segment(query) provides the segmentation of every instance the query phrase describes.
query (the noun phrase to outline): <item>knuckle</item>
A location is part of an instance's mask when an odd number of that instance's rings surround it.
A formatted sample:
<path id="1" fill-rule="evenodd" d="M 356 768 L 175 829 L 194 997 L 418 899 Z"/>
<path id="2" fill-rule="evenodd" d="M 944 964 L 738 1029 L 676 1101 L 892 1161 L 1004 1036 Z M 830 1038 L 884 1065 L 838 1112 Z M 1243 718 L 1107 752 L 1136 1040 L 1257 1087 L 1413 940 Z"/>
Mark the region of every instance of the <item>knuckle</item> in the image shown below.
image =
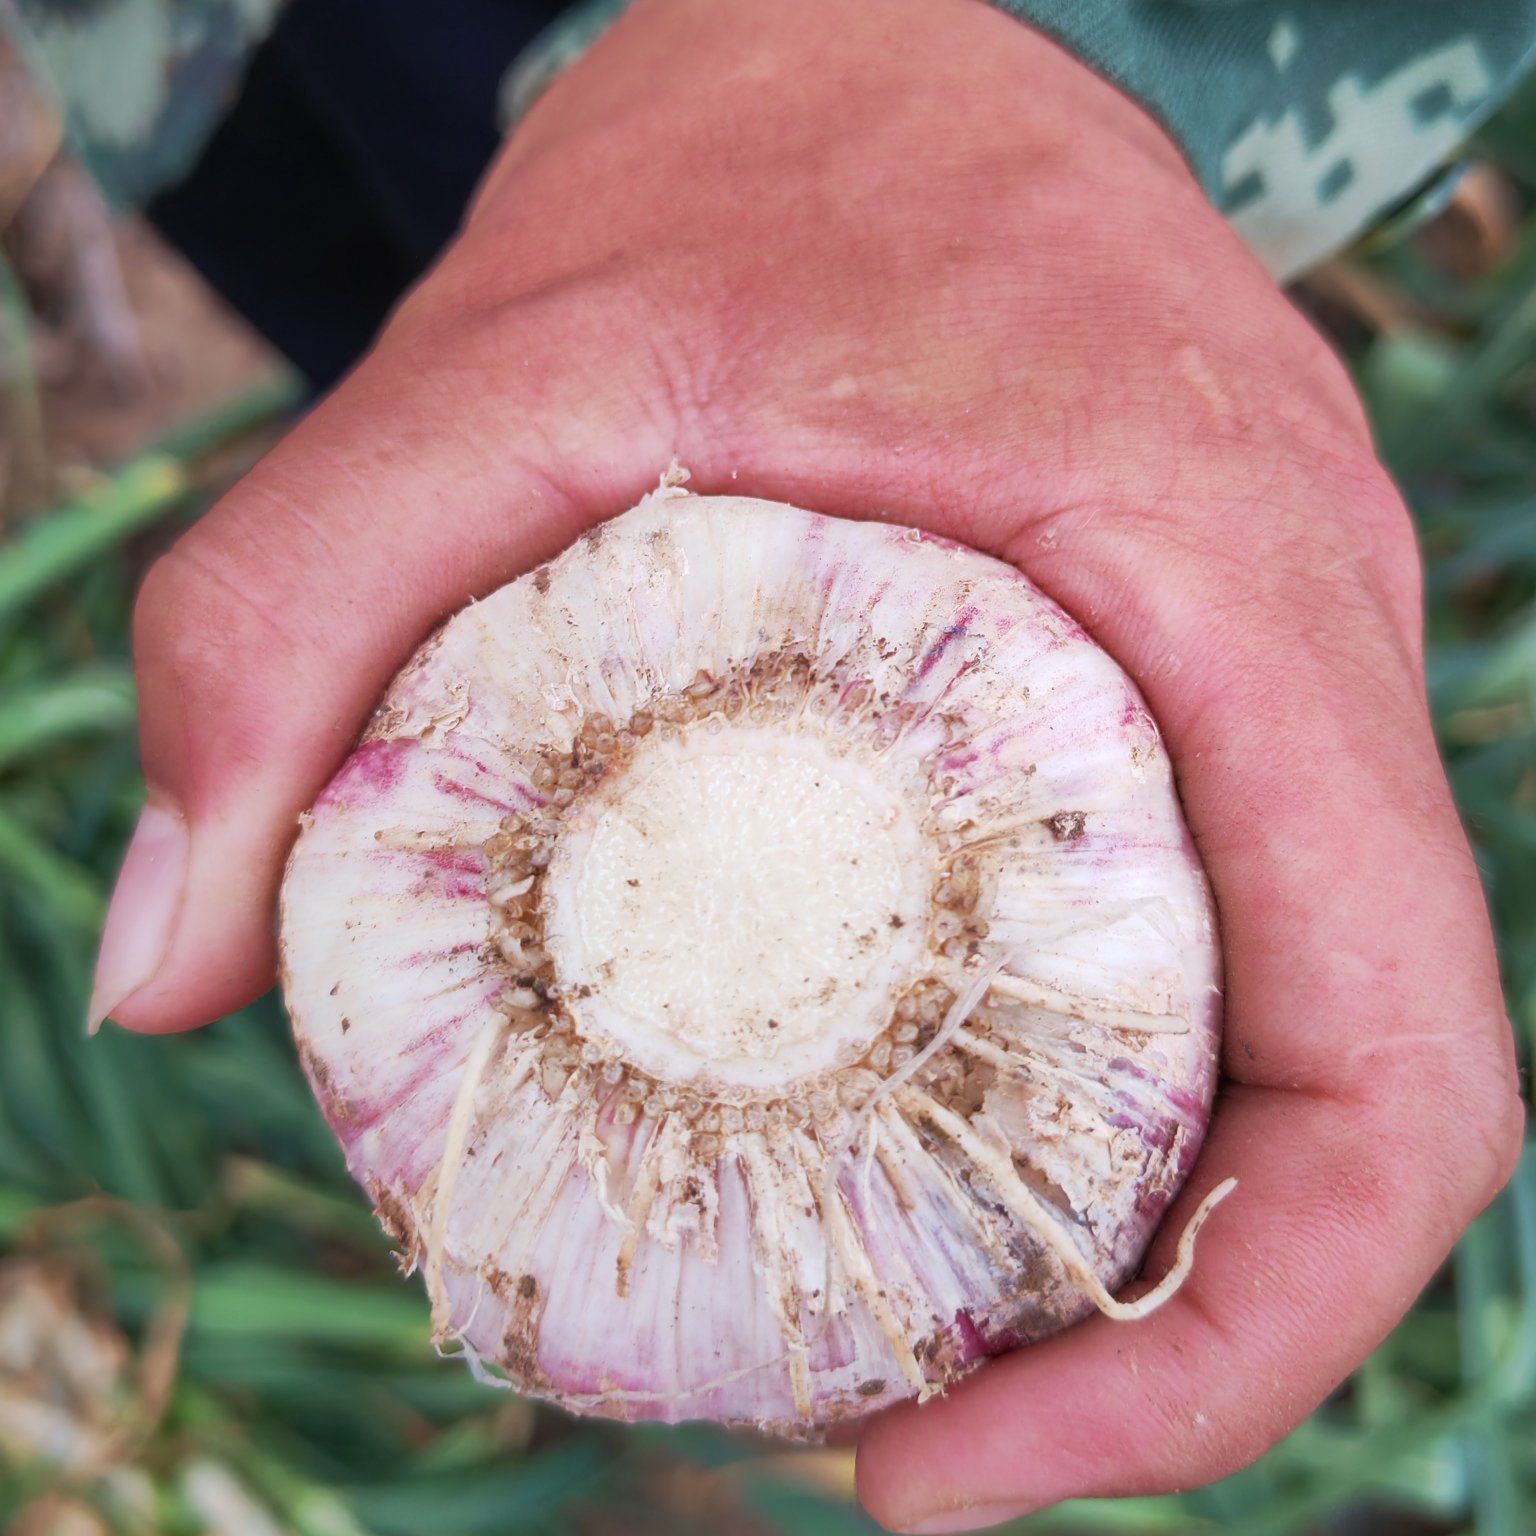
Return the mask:
<path id="1" fill-rule="evenodd" d="M 1397 1120 L 1396 1130 L 1382 1139 L 1381 1158 L 1396 1169 L 1420 1168 L 1425 1211 L 1435 1217 L 1447 1247 L 1512 1177 L 1523 1149 L 1525 1118 L 1507 1025 L 1502 1024 L 1487 1034 L 1488 1049 L 1475 1048 L 1463 1035 L 1447 1036 L 1436 1049 L 1418 1048 L 1406 1083 L 1387 1074 L 1375 1097 L 1383 1115 Z M 1411 1194 L 1414 1181 L 1403 1187 Z"/>
<path id="2" fill-rule="evenodd" d="M 1383 596 L 1394 605 L 1409 604 L 1417 611 L 1422 585 L 1422 559 L 1417 532 L 1408 508 L 1383 466 L 1370 454 L 1360 454 L 1352 460 L 1336 460 L 1325 483 L 1338 499 L 1340 510 L 1360 532 L 1363 553 L 1368 562 L 1368 568 Z"/>
<path id="3" fill-rule="evenodd" d="M 410 373 L 416 388 L 458 405 L 469 392 L 482 401 L 506 401 L 514 407 L 524 435 L 563 440 L 575 432 L 586 442 L 599 436 L 598 423 L 606 424 L 614 438 L 633 433 L 650 456 L 675 448 L 677 414 L 671 402 L 686 395 L 687 371 L 678 367 L 697 346 L 677 339 L 703 327 L 685 321 L 686 305 L 661 299 L 656 276 L 629 251 L 605 248 L 540 270 L 516 270 L 495 259 L 497 252 L 462 252 L 420 287 L 393 318 L 376 343 L 374 356 L 382 370 Z"/>
<path id="4" fill-rule="evenodd" d="M 1290 345 L 1289 392 L 1295 405 L 1328 422 L 1340 441 L 1361 458 L 1375 462 L 1369 417 L 1344 360 L 1318 329 L 1293 310 L 1296 323 L 1287 328 Z"/>
<path id="5" fill-rule="evenodd" d="M 1454 1128 L 1455 1168 L 1446 1170 L 1442 1200 L 1447 1216 L 1447 1247 L 1457 1239 L 1468 1224 L 1491 1203 L 1513 1174 L 1520 1147 L 1508 1128 L 1514 1120 L 1501 1108 L 1469 1123 L 1463 1123 Z"/>
<path id="6" fill-rule="evenodd" d="M 1481 1157 L 1480 1178 L 1477 1188 L 1479 1209 L 1489 1204 L 1514 1176 L 1522 1159 L 1526 1137 L 1527 1113 L 1514 1074 L 1510 1075 L 1485 1121 L 1480 1127 Z"/>
<path id="7" fill-rule="evenodd" d="M 193 532 L 174 546 L 149 570 L 135 604 L 134 645 L 143 709 L 146 763 L 156 777 L 187 784 L 198 779 L 197 764 L 210 756 L 243 759 L 260 756 L 259 744 L 265 725 L 252 689 L 258 658 L 268 659 L 285 651 L 289 643 L 279 612 L 261 598 L 231 557 Z"/>
<path id="8" fill-rule="evenodd" d="M 1335 430 L 1312 423 L 1286 440 L 1262 502 L 1270 527 L 1259 532 L 1259 543 L 1271 547 L 1281 570 L 1289 574 L 1284 602 L 1306 612 L 1307 623 L 1326 644 L 1378 635 L 1416 669 L 1422 652 L 1422 560 L 1413 520 L 1384 469 L 1370 453 L 1341 440 Z"/>
<path id="9" fill-rule="evenodd" d="M 258 598 L 247 574 L 215 545 L 193 532 L 180 540 L 150 568 L 138 594 L 134 616 L 136 644 L 152 648 L 157 660 L 167 660 L 174 666 L 184 664 L 189 658 L 201 661 L 243 649 L 249 642 L 282 634 L 280 616 Z"/>
<path id="10" fill-rule="evenodd" d="M 1299 1423 L 1314 1405 L 1309 1398 L 1304 1404 L 1288 1396 L 1259 1406 L 1251 1402 L 1240 1402 L 1222 1392 L 1191 1402 L 1186 1393 L 1176 1399 L 1166 1395 L 1150 1403 L 1157 1431 L 1156 1443 L 1163 1448 L 1155 1467 L 1139 1483 L 1136 1493 L 1164 1494 L 1180 1486 L 1202 1485 L 1233 1475 L 1258 1460 Z M 1283 1374 L 1278 1365 L 1273 1373 L 1277 1384 Z"/>

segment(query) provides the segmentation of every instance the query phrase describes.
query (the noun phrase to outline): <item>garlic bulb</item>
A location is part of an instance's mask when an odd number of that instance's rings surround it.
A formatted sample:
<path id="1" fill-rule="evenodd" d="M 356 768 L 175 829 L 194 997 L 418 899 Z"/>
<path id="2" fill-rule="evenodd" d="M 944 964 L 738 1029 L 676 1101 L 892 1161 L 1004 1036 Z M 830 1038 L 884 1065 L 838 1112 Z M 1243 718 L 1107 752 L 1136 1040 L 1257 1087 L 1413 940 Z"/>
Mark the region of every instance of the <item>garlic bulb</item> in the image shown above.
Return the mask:
<path id="1" fill-rule="evenodd" d="M 742 499 L 693 497 L 667 482 L 637 508 L 449 621 L 397 679 L 362 742 L 305 819 L 282 891 L 283 984 L 305 1066 L 355 1174 L 429 1287 L 439 1343 L 457 1342 L 478 1372 L 579 1411 L 624 1418 L 711 1418 L 801 1434 L 946 1383 L 988 1355 L 1055 1331 L 1095 1309 L 1132 1317 L 1160 1302 L 1187 1269 L 1196 1217 L 1165 1284 L 1132 1306 L 1113 1301 L 1197 1154 L 1213 1093 L 1220 1006 L 1212 909 L 1156 728 L 1132 683 L 1077 625 L 1010 566 L 926 534 Z"/>

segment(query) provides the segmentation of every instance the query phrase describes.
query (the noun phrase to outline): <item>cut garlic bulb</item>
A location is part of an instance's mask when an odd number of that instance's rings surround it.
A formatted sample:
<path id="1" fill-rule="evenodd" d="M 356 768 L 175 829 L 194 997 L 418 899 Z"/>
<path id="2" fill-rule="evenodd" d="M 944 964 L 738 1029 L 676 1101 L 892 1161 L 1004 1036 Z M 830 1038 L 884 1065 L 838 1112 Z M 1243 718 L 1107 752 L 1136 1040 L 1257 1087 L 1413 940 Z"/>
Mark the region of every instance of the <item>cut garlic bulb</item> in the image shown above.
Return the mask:
<path id="1" fill-rule="evenodd" d="M 1156 728 L 1130 680 L 1068 617 L 1009 565 L 914 531 L 735 498 L 696 498 L 667 483 L 637 508 L 451 620 L 399 676 L 361 744 L 306 817 L 282 890 L 283 983 L 304 1063 L 355 1174 L 428 1286 L 439 1344 L 457 1344 L 480 1373 L 579 1411 L 632 1419 L 712 1418 L 800 1434 L 942 1386 L 988 1355 L 1053 1333 L 1095 1309 L 1134 1317 L 1159 1302 L 1188 1268 L 1193 1224 L 1167 1282 L 1137 1304 L 1114 1301 L 1198 1151 L 1213 1094 L 1220 1011 L 1213 912 Z"/>

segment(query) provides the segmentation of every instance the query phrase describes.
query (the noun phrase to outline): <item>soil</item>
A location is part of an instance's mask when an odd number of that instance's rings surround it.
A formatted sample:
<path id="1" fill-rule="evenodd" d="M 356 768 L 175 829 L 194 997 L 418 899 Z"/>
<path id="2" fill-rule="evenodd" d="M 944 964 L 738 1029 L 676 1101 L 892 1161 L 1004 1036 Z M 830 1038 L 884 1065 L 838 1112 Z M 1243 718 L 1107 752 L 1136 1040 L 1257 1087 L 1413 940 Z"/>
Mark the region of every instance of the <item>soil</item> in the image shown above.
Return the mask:
<path id="1" fill-rule="evenodd" d="M 36 381 L 36 403 L 17 402 L 15 381 L 0 380 L 12 397 L 0 459 L 0 483 L 8 512 L 23 516 L 89 486 L 106 469 L 127 459 L 173 427 L 280 375 L 282 361 L 143 220 L 127 218 L 103 224 L 103 256 L 110 275 L 113 256 L 120 283 L 95 284 L 87 305 L 67 282 L 51 293 L 30 282 L 30 366 Z M 104 308 L 111 322 L 111 345 L 104 345 L 99 320 Z"/>

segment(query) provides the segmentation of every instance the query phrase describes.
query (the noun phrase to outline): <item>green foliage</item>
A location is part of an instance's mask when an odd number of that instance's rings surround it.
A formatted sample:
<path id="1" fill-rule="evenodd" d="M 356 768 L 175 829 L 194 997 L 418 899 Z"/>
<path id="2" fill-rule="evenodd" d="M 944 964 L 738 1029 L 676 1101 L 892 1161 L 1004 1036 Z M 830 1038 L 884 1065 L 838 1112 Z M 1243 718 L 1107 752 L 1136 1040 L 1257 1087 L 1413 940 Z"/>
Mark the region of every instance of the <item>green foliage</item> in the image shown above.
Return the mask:
<path id="1" fill-rule="evenodd" d="M 127 634 L 132 589 L 150 554 L 205 501 L 198 456 L 283 403 L 266 393 L 196 424 L 0 549 L 0 1251 L 0 1274 L 40 1255 L 71 1275 L 147 1358 L 179 1341 L 178 1367 L 159 1407 L 134 1458 L 147 1480 L 149 1508 L 98 1480 L 81 1487 L 113 1531 L 197 1531 L 206 1469 L 220 1468 L 284 1529 L 312 1536 L 504 1536 L 569 1530 L 866 1532 L 873 1529 L 835 1479 L 785 1476 L 762 1445 L 693 1426 L 673 1431 L 574 1422 L 491 1390 L 433 1356 L 420 1289 L 401 1284 L 388 1248 L 350 1182 L 300 1075 L 277 1007 L 270 999 L 193 1036 L 141 1040 L 110 1029 L 88 1042 L 83 1028 L 95 933 L 139 800 Z M 1526 1061 L 1536 1040 L 1536 212 L 1530 213 L 1513 256 L 1488 278 L 1455 283 L 1405 244 L 1372 258 L 1369 271 L 1420 318 L 1381 332 L 1363 328 L 1346 342 L 1387 458 L 1412 503 L 1426 547 L 1430 698 L 1453 784 L 1475 844 L 1499 935 L 1511 1012 Z M 1217 1486 L 1177 1497 L 1069 1505 L 1029 1523 L 1032 1531 L 1293 1536 L 1320 1531 L 1416 1529 L 1513 1536 L 1536 1528 L 1536 1149 L 1511 1187 L 1466 1235 L 1446 1272 L 1340 1394 L 1259 1464 Z M 1486 145 L 1535 204 L 1534 91 L 1486 130 Z M 0 1526 L 48 1482 L 34 1467 L 4 1466 L 0 1449 Z"/>

